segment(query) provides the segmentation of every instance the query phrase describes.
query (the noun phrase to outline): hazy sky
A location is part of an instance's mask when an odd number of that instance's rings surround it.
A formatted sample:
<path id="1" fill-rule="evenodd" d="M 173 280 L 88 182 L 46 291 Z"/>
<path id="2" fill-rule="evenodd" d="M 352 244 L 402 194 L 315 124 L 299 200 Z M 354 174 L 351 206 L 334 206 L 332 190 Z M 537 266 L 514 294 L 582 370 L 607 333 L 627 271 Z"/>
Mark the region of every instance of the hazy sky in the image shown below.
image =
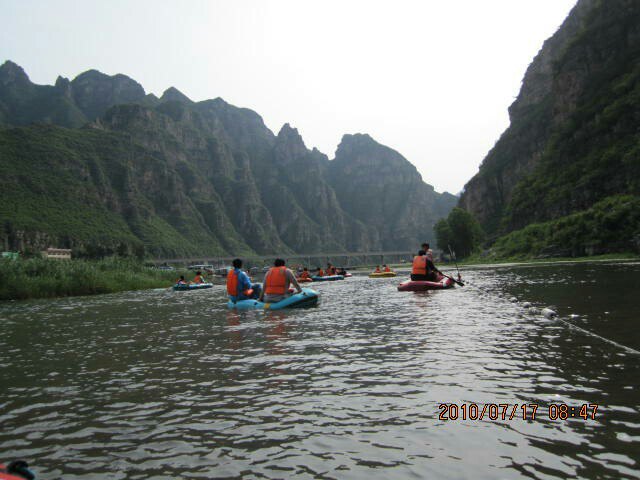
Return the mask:
<path id="1" fill-rule="evenodd" d="M 232 104 L 256 110 L 275 134 L 286 121 L 299 130 L 309 148 L 315 146 L 332 158 L 343 134 L 362 132 L 399 151 L 419 169 L 424 179 L 439 191 L 457 193 L 476 172 L 482 159 L 508 125 L 507 109 L 518 93 L 524 72 L 546 38 L 552 35 L 574 5 L 576 0 L 424 0 L 420 1 L 330 0 L 103 0 L 0 0 L 0 63 L 9 58 L 22 66 L 34 83 L 53 84 L 58 74 L 71 78 L 93 67 L 107 74 L 126 73 L 158 96 L 172 85 L 194 100 L 221 97 Z"/>

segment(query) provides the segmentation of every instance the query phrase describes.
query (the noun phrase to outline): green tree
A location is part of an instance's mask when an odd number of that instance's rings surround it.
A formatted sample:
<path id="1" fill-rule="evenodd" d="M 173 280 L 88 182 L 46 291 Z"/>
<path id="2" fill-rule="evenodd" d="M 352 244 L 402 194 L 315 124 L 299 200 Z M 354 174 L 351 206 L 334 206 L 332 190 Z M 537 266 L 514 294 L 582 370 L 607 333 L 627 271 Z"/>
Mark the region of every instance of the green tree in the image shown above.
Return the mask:
<path id="1" fill-rule="evenodd" d="M 483 232 L 478 222 L 470 213 L 463 209 L 456 207 L 450 213 L 446 219 L 441 219 L 435 226 L 436 239 L 439 248 L 447 252 L 449 246 L 453 249 L 457 256 L 463 258 L 468 256 L 478 248 L 484 236 Z"/>

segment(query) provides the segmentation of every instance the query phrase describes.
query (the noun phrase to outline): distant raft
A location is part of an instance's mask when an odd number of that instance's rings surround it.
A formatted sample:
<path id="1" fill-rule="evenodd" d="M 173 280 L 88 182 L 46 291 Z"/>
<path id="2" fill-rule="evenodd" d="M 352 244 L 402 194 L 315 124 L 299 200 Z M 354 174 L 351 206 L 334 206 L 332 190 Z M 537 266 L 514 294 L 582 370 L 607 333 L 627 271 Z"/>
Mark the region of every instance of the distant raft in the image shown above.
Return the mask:
<path id="1" fill-rule="evenodd" d="M 265 303 L 254 299 L 248 300 L 240 300 L 235 302 L 231 300 L 228 300 L 227 307 L 232 309 L 247 310 L 278 310 L 292 308 L 302 308 L 314 306 L 319 302 L 319 296 L 317 292 L 308 288 L 303 288 L 301 293 L 294 294 L 276 303 Z"/>
<path id="2" fill-rule="evenodd" d="M 311 276 L 313 282 L 328 281 L 332 281 L 343 280 L 345 276 L 341 275 L 321 276 Z"/>
<path id="3" fill-rule="evenodd" d="M 398 286 L 398 291 L 422 291 L 443 289 L 447 289 L 453 287 L 454 283 L 452 279 L 447 277 L 440 276 L 439 280 L 435 281 L 414 281 L 410 280 L 402 283 Z"/>
<path id="4" fill-rule="evenodd" d="M 374 272 L 369 274 L 369 278 L 386 278 L 395 277 L 397 276 L 396 272 L 380 272 L 378 273 Z"/>
<path id="5" fill-rule="evenodd" d="M 214 284 L 210 283 L 201 283 L 197 284 L 176 284 L 173 286 L 173 290 L 178 291 L 187 291 L 205 289 L 212 288 Z"/>

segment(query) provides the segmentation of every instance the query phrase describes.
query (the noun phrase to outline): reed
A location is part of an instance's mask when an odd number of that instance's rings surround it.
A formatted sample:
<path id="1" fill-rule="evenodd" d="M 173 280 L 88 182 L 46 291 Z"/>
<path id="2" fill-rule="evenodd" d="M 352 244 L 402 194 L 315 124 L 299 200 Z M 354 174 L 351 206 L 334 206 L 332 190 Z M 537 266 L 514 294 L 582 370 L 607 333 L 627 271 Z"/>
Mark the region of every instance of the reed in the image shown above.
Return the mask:
<path id="1" fill-rule="evenodd" d="M 122 291 L 166 287 L 171 286 L 179 276 L 186 272 L 158 270 L 131 259 L 109 258 L 94 261 L 86 260 L 74 260 L 66 261 L 35 258 L 14 260 L 0 259 L 0 300 L 11 300 L 111 293 Z"/>

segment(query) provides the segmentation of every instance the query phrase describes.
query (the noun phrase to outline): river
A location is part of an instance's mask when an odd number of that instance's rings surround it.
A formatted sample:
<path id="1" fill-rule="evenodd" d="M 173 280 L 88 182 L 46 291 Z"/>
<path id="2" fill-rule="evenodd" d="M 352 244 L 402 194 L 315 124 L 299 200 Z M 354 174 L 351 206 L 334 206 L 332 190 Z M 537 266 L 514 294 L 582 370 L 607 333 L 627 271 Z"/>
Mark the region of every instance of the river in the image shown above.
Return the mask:
<path id="1" fill-rule="evenodd" d="M 397 292 L 398 279 L 372 279 L 358 275 L 343 281 L 312 285 L 322 296 L 318 307 L 302 310 L 236 313 L 226 309 L 223 285 L 195 292 L 150 291 L 0 304 L 0 462 L 24 457 L 40 479 L 295 478 L 351 479 L 640 478 L 640 321 L 639 314 L 640 262 L 477 268 L 463 271 L 466 287 L 421 293 Z M 559 320 L 531 314 L 522 305 L 526 300 L 538 307 L 554 306 Z M 549 418 L 563 412 L 563 405 L 585 407 L 576 418 Z"/>

